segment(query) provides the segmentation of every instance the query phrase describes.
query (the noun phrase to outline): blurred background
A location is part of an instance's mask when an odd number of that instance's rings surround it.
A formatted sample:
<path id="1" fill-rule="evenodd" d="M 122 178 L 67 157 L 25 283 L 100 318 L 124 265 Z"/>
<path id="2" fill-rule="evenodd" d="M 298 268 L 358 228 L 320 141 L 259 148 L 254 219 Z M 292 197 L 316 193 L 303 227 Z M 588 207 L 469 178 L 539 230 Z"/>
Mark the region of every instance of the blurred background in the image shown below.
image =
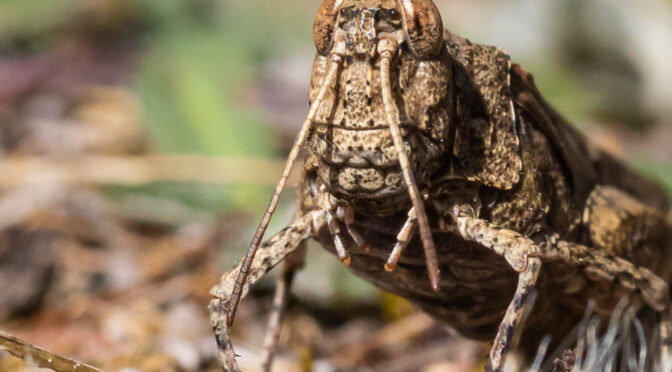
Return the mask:
<path id="1" fill-rule="evenodd" d="M 300 0 L 0 0 L 0 329 L 58 354 L 68 355 L 108 370 L 169 371 L 217 370 L 216 352 L 207 317 L 208 289 L 243 255 L 307 108 L 307 91 L 314 48 L 311 39 L 312 19 L 320 2 Z M 594 141 L 672 189 L 672 0 L 437 0 L 446 28 L 479 43 L 499 46 L 534 75 L 544 96 Z M 331 371 L 359 367 L 366 370 L 470 371 L 479 367 L 486 349 L 427 319 L 402 300 L 380 292 L 348 273 L 337 260 L 312 245 L 306 267 L 297 277 L 285 328 L 277 370 Z M 242 367 L 255 370 L 273 290 L 272 274 L 242 304 L 234 331 Z M 294 191 L 288 189 L 267 236 L 286 224 L 293 212 Z M 31 371 L 31 365 L 0 351 L 0 371 Z"/>

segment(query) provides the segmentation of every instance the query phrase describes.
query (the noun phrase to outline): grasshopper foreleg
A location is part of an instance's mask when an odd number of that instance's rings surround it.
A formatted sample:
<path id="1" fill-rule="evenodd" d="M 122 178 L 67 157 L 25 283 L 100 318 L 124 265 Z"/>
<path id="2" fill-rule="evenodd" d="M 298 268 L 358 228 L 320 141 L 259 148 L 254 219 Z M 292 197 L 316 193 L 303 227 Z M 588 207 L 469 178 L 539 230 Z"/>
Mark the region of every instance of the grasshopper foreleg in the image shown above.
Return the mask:
<path id="1" fill-rule="evenodd" d="M 351 258 L 349 253 L 345 247 L 342 240 L 340 227 L 337 220 L 338 215 L 336 209 L 337 209 L 336 204 L 332 199 L 331 195 L 327 195 L 325 199 L 325 204 L 324 213 L 328 229 L 334 240 L 334 246 L 338 256 L 341 261 L 345 266 L 350 266 Z"/>
<path id="2" fill-rule="evenodd" d="M 242 291 L 242 296 L 246 295 L 251 287 L 269 271 L 279 263 L 288 255 L 300 247 L 302 242 L 312 237 L 312 232 L 324 225 L 324 213 L 320 211 L 314 211 L 301 216 L 259 247 L 256 257 L 252 262 L 247 280 Z M 209 306 L 211 317 L 211 322 L 219 351 L 219 359 L 225 371 L 235 372 L 240 370 L 236 361 L 236 356 L 229 335 L 229 328 L 227 324 L 227 311 L 233 291 L 242 263 L 238 263 L 233 269 L 223 275 L 218 285 L 211 289 L 210 294 L 214 297 Z M 273 315 L 279 319 L 279 315 Z"/>
<path id="3" fill-rule="evenodd" d="M 369 252 L 370 246 L 364 239 L 355 229 L 352 225 L 354 223 L 355 213 L 352 206 L 338 199 L 329 193 L 322 187 L 322 196 L 319 203 L 320 207 L 323 211 L 328 229 L 333 238 L 334 246 L 337 254 L 342 263 L 346 266 L 350 265 L 351 259 L 350 254 L 344 245 L 342 237 L 343 233 L 339 221 L 344 223 L 348 234 L 358 248 L 367 253 Z"/>
<path id="4" fill-rule="evenodd" d="M 352 225 L 354 222 L 355 217 L 355 213 L 354 208 L 350 205 L 338 205 L 336 211 L 337 209 L 337 215 L 339 219 L 343 220 L 343 221 L 350 236 L 353 240 L 356 245 L 366 253 L 369 253 L 370 249 L 370 244 L 366 242 L 363 238 Z"/>

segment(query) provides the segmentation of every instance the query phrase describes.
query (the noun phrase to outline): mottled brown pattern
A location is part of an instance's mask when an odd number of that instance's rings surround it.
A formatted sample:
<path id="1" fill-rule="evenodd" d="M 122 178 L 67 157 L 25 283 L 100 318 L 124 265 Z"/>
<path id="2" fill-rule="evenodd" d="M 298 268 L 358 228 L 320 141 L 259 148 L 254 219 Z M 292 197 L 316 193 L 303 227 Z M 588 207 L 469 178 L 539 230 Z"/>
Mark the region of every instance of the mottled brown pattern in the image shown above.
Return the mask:
<path id="1" fill-rule="evenodd" d="M 554 191 L 564 186 L 563 181 L 550 186 L 547 181 L 562 174 L 562 172 L 554 161 L 548 140 L 538 131 L 534 129 L 521 134 L 521 141 L 524 141 L 525 147 L 533 150 L 522 152 L 522 161 L 523 169 L 520 174 L 521 180 L 513 186 L 511 192 L 502 194 L 489 211 L 490 220 L 505 228 L 520 232 L 526 236 L 530 236 L 542 230 L 543 226 L 543 219 L 547 216 L 555 198 L 562 204 L 569 202 L 565 195 L 554 195 Z M 519 198 L 518 194 L 526 195 L 526 198 Z"/>
<path id="2" fill-rule="evenodd" d="M 336 195 L 347 200 L 366 200 L 365 204 L 357 204 L 358 209 L 384 213 L 408 200 L 408 194 L 402 182 L 396 154 L 383 107 L 378 58 L 360 60 L 347 57 L 335 87 L 318 109 L 315 128 L 309 140 L 310 147 L 321 161 L 319 175 L 327 188 Z M 454 93 L 448 89 L 452 72 L 447 61 L 421 61 L 407 53 L 400 56 L 399 65 L 393 72 L 392 86 L 395 93 L 409 158 L 412 164 L 416 179 L 421 184 L 427 180 L 427 175 L 436 170 L 447 149 L 446 143 L 450 136 L 450 125 Z M 313 67 L 310 98 L 312 103 L 324 79 L 328 57 L 317 55 Z"/>
<path id="3" fill-rule="evenodd" d="M 421 59 L 430 59 L 436 56 L 443 46 L 443 26 L 440 14 L 432 0 L 403 0 L 401 8 L 404 22 L 404 28 L 406 32 L 409 48 L 415 56 Z"/>
<path id="4" fill-rule="evenodd" d="M 635 253 L 623 257 L 658 270 L 658 265 L 648 261 L 670 248 L 643 244 L 650 233 L 657 242 L 668 231 L 659 213 L 642 206 L 645 219 L 635 218 L 627 233 L 615 232 L 613 221 L 608 224 L 589 220 L 583 209 L 589 194 L 582 195 L 584 189 L 595 189 L 601 179 L 614 184 L 608 170 L 611 161 L 624 179 L 629 171 L 618 162 L 599 151 L 593 166 L 585 140 L 542 100 L 533 85 L 531 76 L 518 67 L 512 71 L 509 56 L 494 47 L 482 46 L 447 32 L 445 53 L 433 60 L 419 60 L 402 46 L 393 83 L 401 122 L 422 135 L 407 138 L 407 152 L 414 161 L 418 182 L 430 187 L 429 198 L 438 217 L 450 226 L 456 208 L 488 221 L 483 227 L 485 237 L 494 232 L 493 254 L 481 250 L 474 258 L 472 248 L 451 233 L 445 239 L 435 230 L 441 264 L 442 292 L 434 294 L 426 283 L 422 250 L 415 238 L 405 250 L 394 273 L 384 272 L 383 265 L 408 210 L 402 182 L 384 196 L 400 195 L 401 200 L 379 200 L 361 189 L 352 196 L 339 191 L 344 186 L 353 187 L 356 181 L 348 167 L 365 164 L 381 169 L 396 162 L 379 100 L 378 67 L 375 59 L 365 66 L 346 65 L 333 99 L 336 105 L 325 104 L 319 122 L 335 127 L 327 134 L 325 129 L 317 129 L 311 145 L 320 161 L 320 171 L 307 176 L 357 209 L 356 225 L 384 217 L 385 236 L 367 234 L 373 227 L 367 225 L 358 227 L 372 247 L 371 254 L 360 254 L 346 238 L 346 246 L 353 251 L 351 267 L 354 271 L 383 288 L 408 298 L 423 308 L 468 335 L 482 339 L 493 337 L 515 290 L 516 272 L 506 266 L 522 269 L 525 253 L 551 246 L 560 252 L 570 243 L 592 253 L 580 259 L 552 259 L 548 269 L 556 278 L 542 271 L 541 282 L 552 293 L 558 288 L 574 299 L 540 296 L 537 306 L 545 310 L 539 317 L 533 312 L 527 326 L 531 346 L 547 332 L 560 335 L 580 319 L 588 297 L 598 298 L 602 308 L 608 309 L 620 295 L 640 291 L 645 293 L 649 304 L 657 306 L 662 286 L 647 286 L 646 281 L 618 280 L 619 276 L 604 274 L 604 265 L 614 270 L 626 261 L 606 257 L 613 249 L 597 254 L 600 244 L 583 233 L 584 228 L 601 230 L 592 234 L 597 239 L 607 235 L 620 249 Z M 374 130 L 367 139 L 379 152 L 374 156 L 359 135 L 344 136 L 336 128 L 362 128 L 371 117 Z M 436 146 L 435 156 L 429 156 L 409 138 L 423 138 Z M 325 68 L 313 69 L 313 91 L 318 88 Z M 648 187 L 649 199 L 666 200 L 659 188 Z M 524 242 L 512 247 L 501 242 L 512 233 Z M 325 163 L 329 164 L 330 171 L 348 174 L 340 179 L 326 176 Z M 605 281 L 623 287 L 625 291 L 605 290 Z M 334 243 L 327 233 L 319 239 L 327 248 Z M 591 262 L 595 267 L 576 269 L 580 262 Z M 552 329 L 545 317 L 556 318 L 557 329 Z M 466 293 L 455 289 L 469 287 L 473 282 L 473 292 Z M 432 159 L 442 159 L 433 166 L 426 166 Z M 547 245 L 549 239 L 566 243 Z M 475 269 L 466 262 L 484 264 Z M 326 64 L 318 55 L 316 66 Z M 611 204 L 607 207 L 617 211 L 620 206 Z M 351 94 L 354 86 L 363 94 Z M 371 99 L 371 107 L 361 103 Z"/>
<path id="5" fill-rule="evenodd" d="M 329 53 L 333 44 L 333 40 L 332 40 L 334 25 L 336 19 L 337 11 L 334 7 L 337 0 L 326 0 L 321 5 L 314 20 L 313 29 L 313 39 L 318 53 L 325 55 Z"/>
<path id="6" fill-rule="evenodd" d="M 511 189 L 519 180 L 519 174 L 522 168 L 518 136 L 516 129 L 516 119 L 512 108 L 509 82 L 510 56 L 494 47 L 473 44 L 467 40 L 446 31 L 446 45 L 460 73 L 455 79 L 460 79 L 459 84 L 465 88 L 458 97 L 460 104 L 458 110 L 459 120 L 472 123 L 457 128 L 455 148 L 454 153 L 459 160 L 469 178 L 490 186 L 501 189 Z"/>
<path id="7" fill-rule="evenodd" d="M 656 246 L 665 240 L 666 226 L 665 221 L 660 218 L 659 214 L 621 190 L 610 186 L 596 188 L 591 194 L 584 213 L 583 219 L 589 228 L 590 241 L 604 253 L 625 258 L 636 264 L 655 267 L 656 263 L 660 263 L 662 252 Z"/>
<path id="8" fill-rule="evenodd" d="M 333 17 L 322 10 L 315 21 L 325 23 L 316 30 L 317 53 L 313 66 L 309 101 L 314 102 L 326 76 L 330 55 L 319 48 L 332 42 L 325 41 L 328 19 L 334 19 L 333 31 L 353 44 L 331 50 L 344 60 L 336 79 L 317 109 L 316 120 L 307 141 L 312 153 L 306 162 L 300 197 L 302 215 L 317 217 L 312 233 L 327 250 L 340 256 L 353 272 L 385 290 L 405 297 L 428 313 L 473 339 L 495 340 L 490 356 L 490 367 L 500 369 L 515 332 L 523 331 L 521 350 L 533 355 L 541 339 L 549 333 L 557 343 L 582 319 L 588 300 L 595 300 L 595 313 L 608 316 L 622 297 L 628 297 L 631 304 L 661 312 L 661 329 L 665 337 L 672 335 L 668 284 L 672 278 L 672 228 L 668 214 L 667 197 L 659 186 L 638 176 L 616 159 L 595 148 L 543 100 L 530 74 L 511 62 L 508 54 L 446 32 L 441 50 L 431 50 L 441 24 L 429 25 L 440 18 L 430 0 L 343 0 L 338 9 L 349 9 Z M 439 291 L 434 291 L 428 279 L 426 252 L 417 235 L 413 235 L 391 271 L 384 269 L 393 247 L 406 243 L 408 237 L 398 237 L 401 228 L 413 222 L 407 186 L 402 180 L 399 159 L 403 146 L 417 182 L 422 191 L 436 247 L 440 278 Z M 398 47 L 389 73 L 392 101 L 401 126 L 404 144 L 396 153 L 383 102 L 380 55 L 371 47 L 382 39 Z M 215 330 L 219 341 L 225 339 L 220 301 L 227 302 L 236 268 L 213 290 Z M 539 295 L 528 318 L 523 324 L 524 309 L 530 306 L 533 290 Z M 405 12 L 403 28 L 392 11 Z M 230 343 L 219 347 L 231 359 Z M 307 239 L 306 230 L 301 230 L 293 239 Z M 279 247 L 276 237 L 266 247 Z M 411 12 L 416 22 L 412 27 L 408 21 Z M 262 270 L 249 277 L 256 281 Z"/>

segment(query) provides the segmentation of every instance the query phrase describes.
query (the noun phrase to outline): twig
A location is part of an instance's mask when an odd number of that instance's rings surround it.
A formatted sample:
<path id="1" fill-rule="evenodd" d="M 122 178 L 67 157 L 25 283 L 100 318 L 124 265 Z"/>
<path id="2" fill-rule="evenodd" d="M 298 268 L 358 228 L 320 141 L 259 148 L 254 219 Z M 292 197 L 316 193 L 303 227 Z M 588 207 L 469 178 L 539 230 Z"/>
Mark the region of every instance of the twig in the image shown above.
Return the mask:
<path id="1" fill-rule="evenodd" d="M 56 184 L 110 184 L 133 185 L 159 181 L 216 183 L 223 184 L 263 184 L 274 185 L 282 169 L 282 162 L 249 158 L 236 158 L 183 155 L 147 155 L 145 156 L 83 156 L 71 158 L 35 157 L 11 157 L 0 159 L 0 188 L 33 185 Z M 292 177 L 289 183 L 296 183 L 297 177 Z"/>
<path id="2" fill-rule="evenodd" d="M 23 360 L 33 362 L 43 368 L 49 368 L 58 372 L 69 372 L 73 371 L 80 372 L 100 372 L 101 370 L 81 362 L 52 353 L 9 335 L 0 331 L 0 350 L 4 350 L 8 352 L 12 355 Z"/>

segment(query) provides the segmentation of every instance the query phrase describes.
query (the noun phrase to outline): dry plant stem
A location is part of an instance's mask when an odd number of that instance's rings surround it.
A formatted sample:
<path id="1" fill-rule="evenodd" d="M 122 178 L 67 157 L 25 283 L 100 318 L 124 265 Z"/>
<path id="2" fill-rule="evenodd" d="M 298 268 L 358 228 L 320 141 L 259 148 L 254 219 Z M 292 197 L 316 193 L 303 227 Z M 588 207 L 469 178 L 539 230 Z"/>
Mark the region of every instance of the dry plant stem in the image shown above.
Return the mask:
<path id="1" fill-rule="evenodd" d="M 84 155 L 75 157 L 31 156 L 16 156 L 0 159 L 0 173 L 7 176 L 0 179 L 0 188 L 8 188 L 68 184 L 106 184 L 135 185 L 158 181 L 183 182 L 197 182 L 227 184 L 245 184 L 250 183 L 276 185 L 283 162 L 259 159 L 228 157 L 218 157 L 187 155 L 151 154 L 153 155 Z M 297 182 L 296 172 L 289 179 L 289 184 Z"/>
<path id="2" fill-rule="evenodd" d="M 404 180 L 407 186 L 410 198 L 416 213 L 422 242 L 425 252 L 427 268 L 431 286 L 434 291 L 439 291 L 439 277 L 438 260 L 430 226 L 419 190 L 413 175 L 405 148 L 399 125 L 398 120 L 393 104 L 390 83 L 390 65 L 392 57 L 392 50 L 396 50 L 396 41 L 393 39 L 384 39 L 379 43 L 381 80 L 382 93 L 386 116 L 390 129 L 398 157 Z M 386 40 L 391 50 L 380 50 Z"/>
<path id="3" fill-rule="evenodd" d="M 326 93 L 330 87 L 336 76 L 339 68 L 342 62 L 342 57 L 336 54 L 333 54 L 328 73 L 316 98 L 311 107 L 288 157 L 282 176 L 277 185 L 264 215 L 254 235 L 249 249 L 245 257 L 238 277 L 234 289 L 228 311 L 227 322 L 228 326 L 232 326 L 240 299 L 243 285 L 244 285 L 257 250 L 262 241 L 265 232 L 278 203 L 280 195 L 290 174 L 302 146 L 309 132 L 318 109 L 322 102 Z"/>
<path id="4" fill-rule="evenodd" d="M 5 350 L 15 357 L 20 358 L 26 361 L 30 361 L 44 368 L 48 368 L 58 372 L 81 372 L 99 372 L 102 370 L 80 362 L 52 353 L 9 335 L 0 332 L 0 350 Z"/>

